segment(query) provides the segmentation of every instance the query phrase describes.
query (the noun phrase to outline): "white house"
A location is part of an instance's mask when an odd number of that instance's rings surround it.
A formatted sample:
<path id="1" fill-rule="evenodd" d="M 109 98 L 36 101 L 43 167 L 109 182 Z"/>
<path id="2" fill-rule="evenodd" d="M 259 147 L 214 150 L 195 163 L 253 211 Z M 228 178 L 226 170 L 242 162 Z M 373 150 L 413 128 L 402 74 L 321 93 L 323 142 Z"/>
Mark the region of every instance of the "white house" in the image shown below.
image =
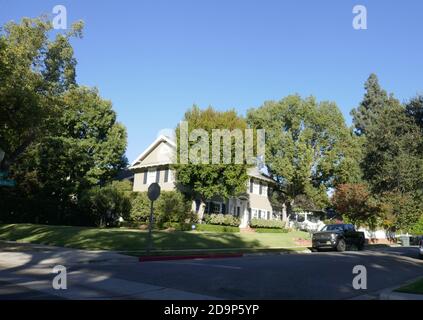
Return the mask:
<path id="1" fill-rule="evenodd" d="M 241 221 L 240 228 L 247 228 L 250 220 L 254 218 L 286 220 L 286 211 L 282 208 L 275 208 L 271 203 L 269 197 L 269 193 L 275 182 L 261 172 L 256 168 L 249 168 L 248 173 L 249 179 L 246 186 L 246 192 L 235 197 L 226 200 L 217 195 L 206 202 L 205 213 L 215 213 L 230 214 L 239 217 Z M 145 150 L 139 155 L 135 161 L 131 164 L 130 169 L 134 174 L 133 191 L 144 192 L 148 190 L 148 186 L 154 182 L 159 183 L 163 191 L 170 191 L 179 189 L 175 182 L 175 174 L 171 167 L 176 155 L 176 143 L 166 136 L 161 135 Z M 200 205 L 194 202 L 193 208 L 197 213 Z"/>

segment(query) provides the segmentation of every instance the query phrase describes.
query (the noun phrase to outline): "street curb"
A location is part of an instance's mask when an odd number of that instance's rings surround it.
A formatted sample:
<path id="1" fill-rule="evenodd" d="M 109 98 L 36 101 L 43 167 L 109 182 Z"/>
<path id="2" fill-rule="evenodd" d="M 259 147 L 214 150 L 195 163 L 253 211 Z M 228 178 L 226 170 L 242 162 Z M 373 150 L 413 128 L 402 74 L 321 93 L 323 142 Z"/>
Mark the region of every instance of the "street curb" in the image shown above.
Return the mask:
<path id="1" fill-rule="evenodd" d="M 415 294 L 402 293 L 398 292 L 391 291 L 381 292 L 379 299 L 382 300 L 422 300 L 423 302 L 423 295 Z"/>
<path id="2" fill-rule="evenodd" d="M 235 253 L 237 254 L 213 254 L 195 255 L 191 255 L 169 256 L 143 256 L 139 257 L 139 262 L 161 261 L 174 260 L 182 260 L 203 259 L 211 259 L 232 258 L 236 258 L 243 257 L 244 254 L 240 253 Z"/>
<path id="3" fill-rule="evenodd" d="M 397 292 L 393 291 L 395 290 L 402 286 L 410 284 L 423 278 L 420 276 L 418 277 L 410 280 L 406 282 L 400 286 L 392 287 L 384 290 L 380 292 L 379 296 L 379 300 L 423 300 L 423 295 L 421 294 L 413 294 Z"/>

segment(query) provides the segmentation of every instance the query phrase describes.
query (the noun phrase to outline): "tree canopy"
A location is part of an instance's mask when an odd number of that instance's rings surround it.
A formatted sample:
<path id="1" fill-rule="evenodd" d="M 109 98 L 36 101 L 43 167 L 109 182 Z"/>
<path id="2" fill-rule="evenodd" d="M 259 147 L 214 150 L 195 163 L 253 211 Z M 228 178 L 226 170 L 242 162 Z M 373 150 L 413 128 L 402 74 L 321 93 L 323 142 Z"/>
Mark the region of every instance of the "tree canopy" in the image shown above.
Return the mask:
<path id="1" fill-rule="evenodd" d="M 276 182 L 286 198 L 288 209 L 294 199 L 299 195 L 305 195 L 311 199 L 317 207 L 324 208 L 328 203 L 327 193 L 329 189 L 340 183 L 360 180 L 360 171 L 356 161 L 360 156 L 360 142 L 345 125 L 344 119 L 336 104 L 329 102 L 323 102 L 319 103 L 312 97 L 304 99 L 297 95 L 293 95 L 278 101 L 267 102 L 259 108 L 250 110 L 247 117 L 249 125 L 255 128 L 266 130 L 266 147 L 265 162 L 269 173 Z"/>

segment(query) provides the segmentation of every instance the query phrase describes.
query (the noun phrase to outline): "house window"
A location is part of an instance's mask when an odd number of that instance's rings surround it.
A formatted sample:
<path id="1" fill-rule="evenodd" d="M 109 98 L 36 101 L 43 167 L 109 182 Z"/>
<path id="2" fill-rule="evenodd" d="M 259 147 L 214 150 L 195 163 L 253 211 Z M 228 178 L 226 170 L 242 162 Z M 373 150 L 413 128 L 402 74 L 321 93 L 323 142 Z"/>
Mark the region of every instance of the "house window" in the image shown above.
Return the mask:
<path id="1" fill-rule="evenodd" d="M 239 217 L 240 215 L 240 208 L 238 205 L 236 208 L 236 216 Z"/>
<path id="2" fill-rule="evenodd" d="M 160 182 L 160 170 L 158 170 L 157 169 L 156 174 L 155 182 L 158 183 Z"/>
<path id="3" fill-rule="evenodd" d="M 258 213 L 257 209 L 252 209 L 252 217 L 253 219 L 257 219 L 258 217 Z"/>
<path id="4" fill-rule="evenodd" d="M 221 204 L 216 202 L 209 202 L 209 213 L 213 214 L 217 214 L 221 213 Z"/>
<path id="5" fill-rule="evenodd" d="M 167 169 L 166 168 L 164 177 L 164 181 L 166 184 L 169 180 L 169 169 Z"/>
<path id="6" fill-rule="evenodd" d="M 147 171 L 144 172 L 143 180 L 143 184 L 147 184 Z"/>
<path id="7" fill-rule="evenodd" d="M 147 184 L 151 184 L 151 183 L 155 182 L 156 178 L 156 170 L 154 169 L 149 169 L 148 172 L 147 180 Z"/>
<path id="8" fill-rule="evenodd" d="M 259 194 L 259 183 L 255 182 L 253 185 L 253 193 L 255 194 Z"/>
<path id="9" fill-rule="evenodd" d="M 271 214 L 270 216 L 270 211 L 267 211 L 267 220 L 270 220 Z"/>
<path id="10" fill-rule="evenodd" d="M 263 184 L 262 189 L 262 194 L 266 196 L 267 196 L 268 193 L 267 190 L 268 189 L 266 184 Z"/>

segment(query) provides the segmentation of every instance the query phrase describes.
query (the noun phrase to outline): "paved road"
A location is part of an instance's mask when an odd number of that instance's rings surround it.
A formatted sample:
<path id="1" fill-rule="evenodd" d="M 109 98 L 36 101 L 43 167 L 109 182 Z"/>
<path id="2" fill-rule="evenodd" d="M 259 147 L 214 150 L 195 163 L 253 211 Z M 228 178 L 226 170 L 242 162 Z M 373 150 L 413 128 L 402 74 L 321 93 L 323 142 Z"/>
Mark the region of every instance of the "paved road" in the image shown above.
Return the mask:
<path id="1" fill-rule="evenodd" d="M 143 298 L 152 299 L 156 298 L 195 299 L 210 298 L 233 299 L 348 299 L 362 297 L 371 299 L 377 297 L 380 290 L 400 285 L 409 280 L 423 275 L 423 261 L 417 258 L 417 248 L 387 248 L 369 251 L 337 253 L 333 252 L 254 256 L 225 259 L 148 262 L 139 263 L 135 258 L 105 252 L 89 253 L 85 251 L 66 249 L 66 253 L 61 250 L 31 252 L 24 260 L 19 260 L 20 252 L 9 252 L 9 256 L 2 256 L 0 252 L 0 280 L 14 284 L 24 281 L 20 277 L 32 277 L 32 282 L 26 279 L 26 288 L 31 289 L 32 283 L 37 283 L 36 279 L 52 281 L 51 267 L 59 262 L 68 268 L 68 274 L 72 275 L 66 295 L 58 295 L 64 298 Z M 353 275 L 352 270 L 355 265 L 364 265 L 367 269 L 367 290 L 355 290 L 352 286 Z M 0 290 L 0 299 L 8 297 L 7 291 Z M 57 292 L 43 290 L 47 294 L 57 295 Z M 20 294 L 15 292 L 12 297 L 19 298 Z M 22 298 L 31 297 L 23 293 Z M 90 294 L 83 292 L 89 289 Z M 92 293 L 98 290 L 101 294 Z"/>

